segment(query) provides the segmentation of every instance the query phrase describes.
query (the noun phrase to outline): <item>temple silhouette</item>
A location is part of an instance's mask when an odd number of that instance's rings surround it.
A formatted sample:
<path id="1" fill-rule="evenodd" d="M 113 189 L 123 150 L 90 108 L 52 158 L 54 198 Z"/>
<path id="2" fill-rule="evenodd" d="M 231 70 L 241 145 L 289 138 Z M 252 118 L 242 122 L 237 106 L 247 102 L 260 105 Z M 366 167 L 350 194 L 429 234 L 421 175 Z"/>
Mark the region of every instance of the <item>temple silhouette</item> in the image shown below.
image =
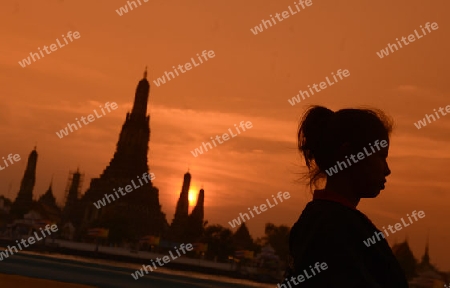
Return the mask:
<path id="1" fill-rule="evenodd" d="M 429 240 L 427 239 L 424 253 L 420 262 L 415 258 L 412 252 L 407 237 L 402 243 L 395 243 L 392 247 L 393 252 L 405 273 L 411 288 L 420 287 L 441 287 L 450 280 L 449 275 L 441 271 L 434 265 L 430 262 L 429 249 Z"/>
<path id="2" fill-rule="evenodd" d="M 16 198 L 11 208 L 11 213 L 14 217 L 18 217 L 20 218 L 24 216 L 24 214 L 30 210 L 33 204 L 32 193 L 34 188 L 36 177 L 36 170 L 38 155 L 35 147 L 33 151 L 29 155 L 25 172 L 23 177 L 21 183 L 20 189 Z"/>
<path id="3" fill-rule="evenodd" d="M 197 204 L 189 216 L 189 194 L 191 175 L 188 171 L 185 175 L 172 226 L 168 223 L 159 201 L 159 190 L 149 178 L 147 183 L 98 209 L 92 204 L 108 194 L 112 194 L 114 189 L 127 186 L 145 173 L 150 173 L 148 158 L 150 135 L 150 115 L 146 114 L 150 90 L 150 85 L 147 79 L 147 70 L 137 86 L 132 111 L 127 113 L 116 146 L 115 152 L 109 163 L 98 178 L 91 179 L 89 187 L 82 196 L 80 192 L 84 176 L 78 169 L 74 172 L 70 172 L 64 198 L 65 203 L 63 208 L 58 207 L 53 192 L 51 183 L 46 193 L 41 196 L 38 201 L 33 201 L 33 191 L 35 183 L 38 154 L 36 148 L 30 153 L 20 189 L 16 199 L 12 204 L 9 220 L 24 218 L 31 211 L 38 214 L 44 219 L 58 224 L 64 227 L 71 226 L 74 231 L 74 239 L 79 240 L 86 236 L 88 229 L 99 227 L 109 229 L 109 240 L 116 243 L 132 241 L 136 241 L 144 236 L 153 235 L 175 242 L 194 241 L 201 237 L 204 226 L 204 189 L 199 190 Z M 162 174 L 155 177 L 163 177 Z"/>
<path id="4" fill-rule="evenodd" d="M 149 172 L 148 160 L 147 156 L 149 148 L 150 132 L 150 117 L 147 113 L 147 107 L 150 90 L 150 85 L 146 77 L 148 72 L 144 72 L 144 78 L 140 80 L 136 89 L 132 111 L 126 114 L 126 118 L 121 130 L 114 155 L 109 164 L 99 178 L 91 179 L 90 186 L 81 199 L 81 212 L 75 222 L 76 226 L 81 224 L 81 231 L 95 224 L 111 229 L 110 234 L 124 233 L 133 237 L 143 236 L 138 234 L 161 235 L 168 226 L 165 215 L 162 211 L 159 201 L 159 190 L 150 182 L 134 190 L 125 196 L 99 209 L 95 208 L 92 203 L 102 198 L 106 194 L 110 194 L 113 190 L 130 184 L 132 180 L 137 180 L 137 177 Z"/>
<path id="5" fill-rule="evenodd" d="M 167 235 L 167 239 L 173 241 L 192 242 L 198 239 L 202 234 L 204 225 L 203 221 L 204 215 L 204 192 L 203 187 L 199 192 L 197 203 L 190 215 L 188 214 L 189 202 L 189 194 L 191 178 L 191 174 L 189 172 L 185 173 L 182 187 L 179 199 L 177 203 L 175 214 L 168 234 Z"/>

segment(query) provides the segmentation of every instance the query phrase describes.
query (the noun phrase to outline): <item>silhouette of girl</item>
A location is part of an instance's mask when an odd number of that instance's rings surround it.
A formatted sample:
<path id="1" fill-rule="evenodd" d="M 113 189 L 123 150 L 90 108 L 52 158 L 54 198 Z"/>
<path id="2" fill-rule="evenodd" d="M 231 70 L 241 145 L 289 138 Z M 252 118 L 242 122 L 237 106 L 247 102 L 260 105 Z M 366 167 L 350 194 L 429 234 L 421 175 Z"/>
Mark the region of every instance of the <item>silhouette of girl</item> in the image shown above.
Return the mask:
<path id="1" fill-rule="evenodd" d="M 382 111 L 373 109 L 343 109 L 335 112 L 322 106 L 313 106 L 306 111 L 298 130 L 298 148 L 303 156 L 309 171 L 307 175 L 311 188 L 325 182 L 325 187 L 314 191 L 313 200 L 307 204 L 298 220 L 291 229 L 289 244 L 290 248 L 290 262 L 285 277 L 284 283 L 277 286 L 282 288 L 299 287 L 385 288 L 390 287 L 400 288 L 409 286 L 400 266 L 383 235 L 365 215 L 356 208 L 361 198 L 375 198 L 385 187 L 386 177 L 391 173 L 387 163 L 389 139 L 393 123 Z M 379 239 L 376 243 L 368 246 L 362 242 L 374 236 L 377 231 Z"/>

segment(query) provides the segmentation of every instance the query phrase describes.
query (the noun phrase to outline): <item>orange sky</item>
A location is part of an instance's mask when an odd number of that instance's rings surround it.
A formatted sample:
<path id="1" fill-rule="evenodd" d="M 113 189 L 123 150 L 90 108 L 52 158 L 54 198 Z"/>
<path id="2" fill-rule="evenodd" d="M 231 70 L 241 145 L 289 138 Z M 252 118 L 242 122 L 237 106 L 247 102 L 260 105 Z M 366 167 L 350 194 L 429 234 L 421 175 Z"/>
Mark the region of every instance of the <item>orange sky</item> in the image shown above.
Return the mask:
<path id="1" fill-rule="evenodd" d="M 279 191 L 290 191 L 291 198 L 247 222 L 253 236 L 262 236 L 265 222 L 292 225 L 311 196 L 307 188 L 295 182 L 303 166 L 296 150 L 296 130 L 299 118 L 307 105 L 317 104 L 336 109 L 366 105 L 382 108 L 396 119 L 396 128 L 392 138 L 389 161 L 392 172 L 385 189 L 377 199 L 361 201 L 359 209 L 368 215 L 378 227 L 395 223 L 414 210 L 423 210 L 427 217 L 387 238 L 391 244 L 407 236 L 416 256 L 422 257 L 428 230 L 430 234 L 431 260 L 443 269 L 450 270 L 449 180 L 448 173 L 450 115 L 419 130 L 412 124 L 437 108 L 450 104 L 448 81 L 449 69 L 449 3 L 445 1 L 313 1 L 313 5 L 255 36 L 249 30 L 272 14 L 284 11 L 294 1 L 180 1 L 150 1 L 122 16 L 114 12 L 127 1 L 112 0 L 94 1 L 29 1 L 2 1 L 0 5 L 0 74 L 0 131 L 2 138 L 0 157 L 18 153 L 23 159 L 0 172 L 0 193 L 15 199 L 28 155 L 37 141 L 39 159 L 34 194 L 36 198 L 45 192 L 53 174 L 55 195 L 61 203 L 69 172 L 79 166 L 85 177 L 82 193 L 87 189 L 90 179 L 99 175 L 111 159 L 126 112 L 131 109 L 136 85 L 141 78 L 145 65 L 149 65 L 151 129 L 149 164 L 156 177 L 154 183 L 160 190 L 160 201 L 169 221 L 172 219 L 183 176 L 189 165 L 192 176 L 192 184 L 197 191 L 203 183 L 205 191 L 205 216 L 208 221 L 229 227 L 228 222 L 255 205 L 259 205 Z M 89 115 L 94 109 L 108 101 L 118 103 L 118 109 L 60 140 L 55 133 L 77 117 Z M 243 120 L 253 122 L 253 128 L 196 158 L 189 152 L 212 136 L 222 134 Z M 159 87 L 151 82 L 173 66 L 185 63 L 204 50 L 214 50 L 215 57 Z M 350 76 L 295 106 L 286 101 L 308 86 L 320 82 L 339 69 L 349 69 Z M 440 28 L 382 59 L 375 54 L 398 37 L 407 36 L 427 22 L 437 22 Z M 38 48 L 54 43 L 69 31 L 79 31 L 81 38 L 24 68 L 17 63 Z"/>

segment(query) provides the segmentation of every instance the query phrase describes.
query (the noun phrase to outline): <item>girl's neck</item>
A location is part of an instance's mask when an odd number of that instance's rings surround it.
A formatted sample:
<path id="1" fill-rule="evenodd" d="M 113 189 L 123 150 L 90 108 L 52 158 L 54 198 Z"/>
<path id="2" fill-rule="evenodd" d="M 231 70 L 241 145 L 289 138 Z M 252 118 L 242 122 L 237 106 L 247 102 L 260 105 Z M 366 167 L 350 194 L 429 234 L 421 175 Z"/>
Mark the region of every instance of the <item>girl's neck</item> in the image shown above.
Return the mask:
<path id="1" fill-rule="evenodd" d="M 339 198 L 353 206 L 355 209 L 357 205 L 358 205 L 360 201 L 359 197 L 354 196 L 353 190 L 349 187 L 341 186 L 337 186 L 328 185 L 328 182 L 326 186 L 323 190 L 325 194 L 334 195 Z"/>

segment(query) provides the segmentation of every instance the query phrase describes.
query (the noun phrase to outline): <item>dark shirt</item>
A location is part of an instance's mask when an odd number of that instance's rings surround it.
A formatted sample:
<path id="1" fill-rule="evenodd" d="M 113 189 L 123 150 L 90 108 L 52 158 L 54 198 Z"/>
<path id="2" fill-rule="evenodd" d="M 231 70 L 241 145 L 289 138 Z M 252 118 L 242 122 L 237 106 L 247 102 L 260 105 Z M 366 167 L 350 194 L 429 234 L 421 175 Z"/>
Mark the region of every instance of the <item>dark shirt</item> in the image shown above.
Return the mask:
<path id="1" fill-rule="evenodd" d="M 286 288 L 295 287 L 325 288 L 330 287 L 355 288 L 387 288 L 392 287 L 399 288 L 408 287 L 408 283 L 400 266 L 386 240 L 380 235 L 376 243 L 368 247 L 363 243 L 374 236 L 376 232 L 380 232 L 363 213 L 347 205 L 333 201 L 320 199 L 315 199 L 307 204 L 300 217 L 291 230 L 289 243 L 290 249 L 291 267 L 287 269 L 285 277 L 289 278 L 280 287 Z M 309 266 L 314 268 L 315 262 L 326 263 L 327 268 L 318 272 L 316 268 L 314 277 Z M 301 273 L 306 279 L 301 283 L 297 277 Z M 293 275 L 296 279 L 297 286 L 291 279 Z M 304 270 L 310 277 L 306 278 Z"/>

